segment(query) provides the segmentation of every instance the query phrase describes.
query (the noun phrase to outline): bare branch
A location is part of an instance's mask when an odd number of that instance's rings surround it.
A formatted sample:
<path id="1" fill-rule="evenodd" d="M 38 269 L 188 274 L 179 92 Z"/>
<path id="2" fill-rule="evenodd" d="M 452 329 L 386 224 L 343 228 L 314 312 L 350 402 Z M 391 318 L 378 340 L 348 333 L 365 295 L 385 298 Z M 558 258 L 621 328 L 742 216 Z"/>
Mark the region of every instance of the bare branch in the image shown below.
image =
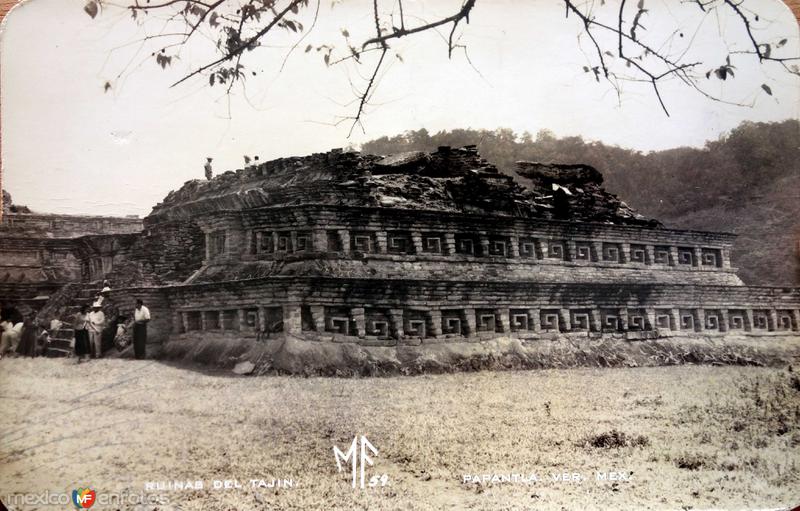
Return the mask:
<path id="1" fill-rule="evenodd" d="M 386 49 L 388 46 L 385 40 L 381 39 L 382 33 L 380 26 L 379 10 L 378 5 L 378 0 L 373 0 L 373 9 L 375 26 L 376 32 L 376 36 L 380 42 L 382 48 Z"/>
<path id="2" fill-rule="evenodd" d="M 384 44 L 389 40 L 403 37 L 417 33 L 426 31 L 440 26 L 459 21 L 462 19 L 468 19 L 469 14 L 475 4 L 476 0 L 466 0 L 461 9 L 453 15 L 434 22 L 409 29 L 400 28 L 390 34 L 384 35 L 369 39 L 362 44 L 362 49 L 372 44 Z"/>
<path id="3" fill-rule="evenodd" d="M 348 134 L 348 138 L 352 133 L 354 127 L 361 122 L 361 118 L 369 98 L 377 76 L 386 55 L 388 51 L 388 47 L 384 47 L 372 74 L 363 93 L 360 97 L 359 106 L 349 133 Z"/>
<path id="4" fill-rule="evenodd" d="M 759 61 L 763 61 L 764 57 L 760 49 L 760 47 L 752 33 L 749 20 L 743 12 L 739 9 L 738 5 L 730 0 L 724 0 L 724 3 L 730 6 L 733 10 L 740 18 L 744 24 L 747 33 L 752 43 L 756 53 L 759 58 Z"/>
<path id="5" fill-rule="evenodd" d="M 565 0 L 567 8 L 567 14 L 571 11 L 575 13 L 582 20 L 584 24 L 585 31 L 593 43 L 599 58 L 603 72 L 605 77 L 608 78 L 608 69 L 605 63 L 604 57 L 601 49 L 591 30 L 591 25 L 593 22 L 578 9 L 574 6 L 570 0 Z"/>
<path id="6" fill-rule="evenodd" d="M 758 42 L 759 16 L 744 6 L 744 0 L 681 0 L 682 4 L 696 5 L 703 14 L 695 14 L 701 19 L 690 38 L 677 40 L 685 36 L 679 27 L 656 42 L 641 21 L 653 15 L 640 0 L 636 7 L 621 0 L 617 11 L 606 2 L 591 0 L 564 0 L 566 17 L 574 15 L 579 25 L 578 46 L 590 63 L 584 70 L 593 73 L 599 83 L 601 74 L 616 92 L 619 101 L 623 81 L 649 83 L 661 109 L 669 116 L 667 105 L 662 95 L 662 84 L 674 78 L 708 99 L 735 105 L 703 90 L 701 76 L 713 73 L 722 80 L 733 76 L 730 55 L 754 55 L 762 65 L 771 60 L 791 74 L 800 76 L 800 71 L 794 63 L 800 59 L 793 55 L 779 55 L 777 50 L 787 42 Z M 280 73 L 291 55 L 316 25 L 321 1 L 317 0 L 312 25 L 306 29 L 292 15 L 309 6 L 311 0 L 124 0 L 136 20 L 136 12 L 148 13 L 159 9 L 166 14 L 160 18 L 167 26 L 180 25 L 179 31 L 170 29 L 169 34 L 147 35 L 141 41 L 140 52 L 145 42 L 160 37 L 174 36 L 174 40 L 167 40 L 157 56 L 163 68 L 180 55 L 190 39 L 208 38 L 217 46 L 213 60 L 194 69 L 174 83 L 174 87 L 197 75 L 209 72 L 209 84 L 224 83 L 228 97 L 237 81 L 244 87 L 245 52 L 264 45 L 264 40 L 276 27 L 298 33 L 280 66 Z M 356 78 L 363 81 L 363 87 L 350 82 L 358 108 L 354 116 L 341 118 L 353 121 L 350 132 L 360 123 L 379 82 L 379 73 L 394 64 L 394 59 L 386 59 L 394 40 L 431 31 L 439 36 L 447 47 L 448 58 L 452 58 L 454 50 L 463 49 L 466 60 L 472 65 L 465 45 L 460 43 L 460 28 L 468 22 L 477 0 L 461 0 L 461 7 L 450 15 L 434 21 L 423 19 L 406 10 L 409 5 L 401 0 L 396 0 L 400 18 L 399 27 L 395 26 L 395 0 L 372 0 L 371 5 L 374 36 L 369 29 L 360 46 L 344 31 L 348 52 L 337 53 L 333 44 L 315 45 L 328 67 L 349 61 L 355 65 Z M 710 71 L 697 72 L 702 62 L 684 62 L 707 14 L 722 12 L 736 23 L 740 22 L 750 41 L 744 50 L 728 51 L 728 59 L 723 65 L 713 64 Z M 364 54 L 380 52 L 377 60 L 361 59 Z M 178 47 L 177 53 L 166 55 L 163 50 Z M 583 44 L 584 34 L 592 44 Z M 391 12 L 384 11 L 391 4 Z"/>
<path id="7" fill-rule="evenodd" d="M 159 4 L 153 4 L 141 5 L 138 0 L 136 0 L 134 5 L 127 7 L 132 10 L 142 10 L 144 11 L 152 9 L 157 9 L 170 6 L 175 4 L 182 3 L 199 5 L 204 7 L 208 9 L 212 8 L 210 4 L 197 0 L 172 0 Z"/>

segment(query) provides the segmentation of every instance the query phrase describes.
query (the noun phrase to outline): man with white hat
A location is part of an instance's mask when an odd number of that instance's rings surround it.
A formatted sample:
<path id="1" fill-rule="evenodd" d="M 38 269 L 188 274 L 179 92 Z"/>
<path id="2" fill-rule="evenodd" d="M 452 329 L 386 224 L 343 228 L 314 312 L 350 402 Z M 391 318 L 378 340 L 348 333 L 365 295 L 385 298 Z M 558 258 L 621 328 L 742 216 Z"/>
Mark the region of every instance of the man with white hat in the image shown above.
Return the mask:
<path id="1" fill-rule="evenodd" d="M 110 286 L 108 285 L 108 281 L 104 281 L 104 285 L 100 292 L 94 300 L 101 305 L 102 308 L 104 303 L 109 297 L 111 290 Z"/>
<path id="2" fill-rule="evenodd" d="M 105 315 L 101 309 L 101 303 L 97 301 L 92 304 L 92 310 L 88 316 L 88 327 L 90 346 L 94 353 L 94 358 L 100 358 L 102 355 L 102 333 L 106 323 Z"/>

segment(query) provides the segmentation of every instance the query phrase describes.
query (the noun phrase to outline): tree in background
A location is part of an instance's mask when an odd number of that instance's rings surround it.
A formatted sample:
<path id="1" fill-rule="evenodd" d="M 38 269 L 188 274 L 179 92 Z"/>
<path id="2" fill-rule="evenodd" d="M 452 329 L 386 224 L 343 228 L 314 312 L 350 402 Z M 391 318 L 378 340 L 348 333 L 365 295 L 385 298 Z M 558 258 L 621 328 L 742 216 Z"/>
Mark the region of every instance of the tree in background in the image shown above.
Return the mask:
<path id="1" fill-rule="evenodd" d="M 341 29 L 342 40 L 318 45 L 302 44 L 313 29 L 320 14 L 320 0 L 126 0 L 121 3 L 146 32 L 141 42 L 153 45 L 152 59 L 163 69 L 168 68 L 188 44 L 209 45 L 214 55 L 175 81 L 175 86 L 195 77 L 203 77 L 211 87 L 225 87 L 229 93 L 232 87 L 257 71 L 249 61 L 252 52 L 288 35 L 293 42 L 286 58 L 296 49 L 320 55 L 326 65 L 333 66 L 347 62 L 365 68 L 358 83 L 353 83 L 355 98 L 352 115 L 343 119 L 359 125 L 379 80 L 379 74 L 391 59 L 403 59 L 394 46 L 399 40 L 430 32 L 439 32 L 448 59 L 458 52 L 470 59 L 461 37 L 475 10 L 477 0 L 457 0 L 450 14 L 433 20 L 425 19 L 420 12 L 420 4 L 395 0 L 373 0 L 363 6 L 373 22 L 368 32 L 353 33 L 346 27 Z M 797 65 L 796 42 L 790 36 L 768 39 L 762 34 L 772 21 L 761 18 L 753 0 L 704 0 L 658 3 L 654 0 L 627 1 L 561 0 L 564 6 L 565 30 L 578 29 L 578 45 L 587 54 L 583 71 L 620 93 L 623 82 L 643 82 L 649 85 L 662 111 L 669 116 L 669 108 L 661 94 L 661 85 L 668 80 L 678 80 L 694 93 L 701 94 L 710 100 L 728 102 L 725 98 L 710 91 L 709 81 L 735 79 L 738 64 L 745 59 L 780 68 L 791 74 L 800 75 Z M 746 48 L 729 48 L 725 52 L 711 56 L 693 51 L 693 43 L 701 33 L 718 30 L 717 37 L 725 39 L 726 35 L 718 26 L 720 19 L 731 19 L 734 25 L 731 30 L 748 43 Z M 84 9 L 94 19 L 105 6 L 117 5 L 108 0 L 87 0 Z M 154 18 L 164 22 L 155 29 L 145 22 Z M 766 83 L 761 85 L 762 93 L 772 95 L 772 89 Z M 114 85 L 107 81 L 106 91 Z M 334 6 L 342 0 L 333 0 Z"/>

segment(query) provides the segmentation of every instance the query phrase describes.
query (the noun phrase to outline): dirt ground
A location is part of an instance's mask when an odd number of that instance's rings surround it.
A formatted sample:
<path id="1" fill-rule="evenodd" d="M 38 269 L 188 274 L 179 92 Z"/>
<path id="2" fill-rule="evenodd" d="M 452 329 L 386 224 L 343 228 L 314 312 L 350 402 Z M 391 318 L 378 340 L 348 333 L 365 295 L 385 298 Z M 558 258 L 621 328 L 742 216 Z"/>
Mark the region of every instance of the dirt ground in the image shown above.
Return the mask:
<path id="1" fill-rule="evenodd" d="M 88 487 L 98 492 L 96 509 L 258 510 L 263 509 L 773 509 L 800 504 L 800 380 L 786 369 L 746 367 L 679 366 L 654 368 L 540 370 L 356 379 L 280 377 L 245 377 L 169 365 L 155 361 L 103 360 L 77 365 L 70 359 L 5 359 L 0 362 L 0 498 L 11 509 L 63 509 L 75 507 L 22 501 L 22 495 L 71 495 L 73 489 Z M 353 489 L 349 461 L 338 472 L 332 447 L 347 451 L 355 435 L 364 435 L 379 452 L 366 469 L 366 487 Z M 203 489 L 154 489 L 152 483 L 203 481 Z M 242 488 L 214 489 L 214 481 L 235 480 Z M 260 487 L 275 479 L 291 479 L 293 487 Z M 464 482 L 465 475 L 481 480 L 497 476 L 496 481 Z M 105 506 L 100 497 L 122 499 Z M 567 472 L 566 482 L 553 476 Z"/>

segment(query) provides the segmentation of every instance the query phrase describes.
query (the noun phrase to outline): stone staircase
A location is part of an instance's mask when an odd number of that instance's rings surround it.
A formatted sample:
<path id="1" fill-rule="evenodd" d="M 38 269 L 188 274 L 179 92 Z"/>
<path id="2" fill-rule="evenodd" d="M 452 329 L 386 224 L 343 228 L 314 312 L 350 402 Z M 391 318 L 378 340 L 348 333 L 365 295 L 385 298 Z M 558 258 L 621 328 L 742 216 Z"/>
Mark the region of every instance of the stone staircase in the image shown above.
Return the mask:
<path id="1" fill-rule="evenodd" d="M 63 323 L 62 328 L 55 332 L 51 332 L 51 341 L 48 347 L 46 357 L 68 357 L 73 356 L 74 351 L 71 345 L 74 338 L 74 331 L 72 327 L 75 314 L 80 310 L 81 305 L 87 304 L 90 305 L 102 288 L 94 283 L 82 283 L 80 289 L 70 298 L 63 304 L 59 306 L 55 316 Z"/>

